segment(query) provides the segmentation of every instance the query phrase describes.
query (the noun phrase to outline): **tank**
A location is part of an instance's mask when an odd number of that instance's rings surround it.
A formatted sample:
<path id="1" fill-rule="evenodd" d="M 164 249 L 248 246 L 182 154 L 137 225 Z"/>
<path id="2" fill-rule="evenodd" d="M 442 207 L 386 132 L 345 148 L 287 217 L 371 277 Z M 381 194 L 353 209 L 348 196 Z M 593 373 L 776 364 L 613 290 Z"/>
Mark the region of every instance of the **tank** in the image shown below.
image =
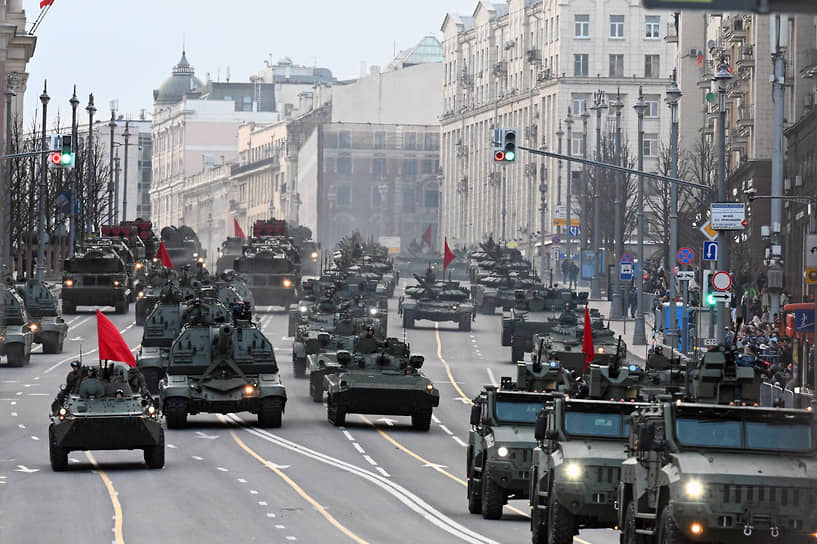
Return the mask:
<path id="1" fill-rule="evenodd" d="M 217 274 L 221 274 L 229 270 L 233 270 L 234 268 L 235 259 L 241 256 L 243 249 L 243 247 L 246 242 L 245 238 L 235 237 L 228 237 L 222 244 L 218 251 L 218 258 L 216 268 Z"/>
<path id="2" fill-rule="evenodd" d="M 309 394 L 314 402 L 322 402 L 324 397 L 326 383 L 325 376 L 337 373 L 341 367 L 338 361 L 338 355 L 342 359 L 351 360 L 351 356 L 358 338 L 356 335 L 349 335 L 333 334 L 327 338 L 318 336 L 321 343 L 321 349 L 315 353 L 306 355 L 309 381 Z"/>
<path id="3" fill-rule="evenodd" d="M 99 380 L 100 388 L 98 394 L 90 394 L 80 385 L 79 394 L 68 394 L 51 419 L 49 427 L 49 451 L 52 470 L 63 471 L 68 469 L 68 455 L 70 451 L 142 449 L 145 463 L 149 468 L 158 469 L 165 465 L 165 439 L 158 408 L 150 397 L 133 394 L 125 381 L 122 395 L 110 394 L 110 385 Z"/>
<path id="4" fill-rule="evenodd" d="M 417 320 L 444 321 L 451 321 L 456 322 L 460 331 L 470 331 L 472 321 L 474 317 L 474 308 L 469 299 L 469 293 L 467 289 L 460 287 L 459 282 L 453 281 L 433 282 L 433 271 L 428 269 L 425 278 L 415 275 L 418 284 L 406 288 L 406 296 L 400 299 L 398 313 L 402 315 L 403 327 L 409 329 L 414 327 Z"/>
<path id="5" fill-rule="evenodd" d="M 166 378 L 159 382 L 159 392 L 168 427 L 176 429 L 185 427 L 188 416 L 203 412 L 214 413 L 250 412 L 257 415 L 261 427 L 280 427 L 287 397 L 285 389 L 279 378 L 277 364 L 271 343 L 252 323 L 248 312 L 241 310 L 234 314 L 233 323 L 216 323 L 207 318 L 207 312 L 200 305 L 198 313 L 195 306 L 188 314 L 189 322 L 171 346 Z"/>
<path id="6" fill-rule="evenodd" d="M 77 250 L 73 257 L 64 261 L 63 287 L 61 293 L 63 314 L 74 314 L 78 305 L 101 306 L 114 306 L 116 313 L 123 314 L 128 312 L 129 304 L 128 274 L 125 263 L 110 245 L 87 245 Z"/>
<path id="7" fill-rule="evenodd" d="M 13 287 L 6 285 L 0 288 L 0 339 L 0 355 L 5 355 L 9 366 L 19 367 L 29 365 L 34 334 L 32 327 L 33 323 L 28 314 L 23 300 Z"/>
<path id="8" fill-rule="evenodd" d="M 172 263 L 175 269 L 181 269 L 186 265 L 193 265 L 198 262 L 205 262 L 206 258 L 206 252 L 203 248 L 197 235 L 190 227 L 184 225 L 179 227 L 172 226 L 163 228 L 160 234 Z"/>
<path id="9" fill-rule="evenodd" d="M 169 363 L 169 353 L 173 342 L 178 336 L 182 327 L 182 314 L 181 293 L 171 285 L 167 285 L 160 296 L 160 300 L 146 320 L 141 343 L 137 360 L 137 365 L 144 377 L 149 391 L 156 396 L 159 392 L 159 382 L 166 377 L 166 370 Z"/>
<path id="10" fill-rule="evenodd" d="M 344 426 L 347 413 L 411 416 L 411 428 L 427 431 L 430 427 L 433 408 L 439 405 L 439 392 L 432 383 L 421 371 L 424 359 L 421 355 L 411 355 L 407 344 L 392 338 L 382 343 L 371 353 L 348 353 L 348 357 L 337 357 L 340 368 L 337 373 L 324 375 L 324 382 L 327 395 L 327 416 L 330 423 L 337 426 Z"/>
<path id="11" fill-rule="evenodd" d="M 56 298 L 46 283 L 32 279 L 16 285 L 17 292 L 23 298 L 27 312 L 32 322 L 31 328 L 34 333 L 33 339 L 34 343 L 41 344 L 44 353 L 49 354 L 62 353 L 68 326 L 62 317 Z"/>

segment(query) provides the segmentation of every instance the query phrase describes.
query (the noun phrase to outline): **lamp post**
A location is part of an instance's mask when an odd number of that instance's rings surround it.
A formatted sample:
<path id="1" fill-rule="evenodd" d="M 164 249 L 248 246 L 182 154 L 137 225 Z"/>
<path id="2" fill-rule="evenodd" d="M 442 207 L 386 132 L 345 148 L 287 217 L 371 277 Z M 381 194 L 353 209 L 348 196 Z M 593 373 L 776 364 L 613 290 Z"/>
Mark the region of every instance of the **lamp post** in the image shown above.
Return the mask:
<path id="1" fill-rule="evenodd" d="M 123 222 L 127 220 L 127 207 L 128 185 L 128 141 L 130 136 L 129 127 L 129 121 L 126 120 L 123 134 L 124 144 L 124 157 L 123 176 L 122 199 L 122 210 L 121 219 Z M 118 201 L 118 195 L 117 197 L 117 203 Z"/>
<path id="2" fill-rule="evenodd" d="M 555 216 L 558 220 L 558 216 L 561 211 L 562 199 L 562 161 L 558 159 L 557 164 L 557 212 Z M 562 127 L 562 122 L 560 119 L 557 132 L 555 134 L 557 138 L 557 150 L 558 154 L 562 155 L 562 138 L 564 134 Z M 560 256 L 560 252 L 557 252 L 556 265 L 559 266 Z M 556 231 L 561 235 L 561 226 L 557 225 Z"/>
<path id="3" fill-rule="evenodd" d="M 644 176 L 638 176 L 637 202 L 638 206 L 637 215 L 638 270 L 636 275 L 637 303 L 637 310 L 634 329 L 633 340 L 633 345 L 647 345 L 643 289 L 643 277 L 646 269 L 644 253 L 644 233 L 645 227 L 644 204 Z M 637 128 L 638 136 L 638 170 L 643 171 L 644 156 L 643 149 L 643 140 L 644 136 L 643 125 L 644 116 L 648 106 L 644 99 L 642 86 L 640 86 L 638 98 L 634 106 L 638 120 Z"/>
<path id="4" fill-rule="evenodd" d="M 596 165 L 595 172 L 595 177 L 593 203 L 594 207 L 593 212 L 593 251 L 595 252 L 594 267 L 594 273 L 591 282 L 591 298 L 597 300 L 601 299 L 601 293 L 600 286 L 603 267 L 601 256 L 601 248 L 600 185 L 601 169 Z M 596 113 L 596 160 L 601 163 L 601 118 L 602 114 L 608 107 L 604 100 L 604 91 L 598 90 L 594 95 L 594 102 L 592 108 Z"/>
<path id="5" fill-rule="evenodd" d="M 718 70 L 713 79 L 718 85 L 719 113 L 719 155 L 717 196 L 718 202 L 724 202 L 726 194 L 726 142 L 727 86 L 732 77 L 729 71 L 725 55 L 722 54 Z M 726 234 L 719 239 L 718 258 L 718 269 L 722 271 L 728 271 L 729 265 L 730 237 Z M 719 343 L 725 339 L 725 306 L 718 302 L 716 308 L 716 337 Z"/>
<path id="6" fill-rule="evenodd" d="M 624 253 L 624 246 L 623 217 L 624 213 L 622 191 L 622 174 L 615 173 L 614 219 L 615 223 L 615 263 L 619 264 Z M 626 317 L 624 305 L 624 299 L 622 291 L 625 283 L 620 280 L 617 267 L 612 278 L 612 291 L 611 319 L 622 319 Z M 614 162 L 618 165 L 622 165 L 622 151 L 621 130 L 622 112 L 624 105 L 621 100 L 620 89 L 615 99 L 610 105 L 611 110 L 615 115 L 615 155 Z"/>
<path id="7" fill-rule="evenodd" d="M 87 193 L 86 200 L 86 227 L 85 231 L 90 234 L 93 230 L 93 226 L 96 221 L 94 210 L 95 204 L 98 197 L 98 191 L 96 185 L 95 156 L 93 142 L 93 118 L 96 111 L 93 93 L 89 93 L 89 103 L 85 108 L 88 114 L 89 120 L 87 161 L 88 161 L 86 181 L 86 189 Z"/>
<path id="8" fill-rule="evenodd" d="M 586 203 L 588 176 L 587 164 L 582 164 L 582 200 L 580 208 L 580 249 L 586 248 L 586 234 L 582 231 L 586 218 Z M 585 105 L 584 111 L 581 114 L 583 128 L 582 135 L 582 156 L 585 161 L 588 157 L 587 148 L 587 138 L 588 122 L 590 116 Z"/>
<path id="9" fill-rule="evenodd" d="M 111 118 L 108 124 L 110 131 L 110 173 L 108 189 L 108 224 L 113 225 L 116 217 L 115 210 L 117 199 L 115 199 L 114 172 L 114 133 L 117 125 L 115 119 L 115 111 L 112 107 Z"/>
<path id="10" fill-rule="evenodd" d="M 675 278 L 673 278 L 671 272 L 673 268 L 672 264 L 678 251 L 678 227 L 677 223 L 678 217 L 678 187 L 674 182 L 671 186 L 670 207 L 670 233 L 669 266 L 670 277 L 669 282 L 669 327 L 665 335 L 668 343 L 673 349 L 677 348 L 680 335 L 677 320 L 677 308 L 676 301 L 677 295 Z M 670 145 L 671 177 L 677 178 L 678 172 L 678 103 L 682 94 L 676 83 L 674 71 L 672 79 L 666 93 L 665 101 L 671 111 L 671 128 Z"/>
<path id="11" fill-rule="evenodd" d="M 538 187 L 540 194 L 540 206 L 539 210 L 540 214 L 540 262 L 541 280 L 544 282 L 546 266 L 545 236 L 546 230 L 546 214 L 547 204 L 546 200 L 547 194 L 547 169 L 543 160 L 540 170 L 540 182 Z M 544 144 L 542 147 L 545 148 Z"/>
<path id="12" fill-rule="evenodd" d="M 71 189 L 70 204 L 69 252 L 69 256 L 73 258 L 77 227 L 76 206 L 77 182 L 76 169 L 72 168 L 69 173 Z M 69 102 L 72 109 L 72 152 L 76 157 L 78 132 L 77 123 L 77 109 L 80 102 L 76 95 L 76 86 L 74 86 L 73 94 Z"/>
<path id="13" fill-rule="evenodd" d="M 37 277 L 37 281 L 44 281 L 45 267 L 45 199 L 47 179 L 47 158 L 48 143 L 46 139 L 47 106 L 50 100 L 47 90 L 47 82 L 44 82 L 44 86 L 43 91 L 39 98 L 42 104 L 42 124 L 41 147 L 43 152 L 41 156 L 41 165 L 39 191 L 39 209 L 38 232 Z"/>
<path id="14" fill-rule="evenodd" d="M 572 163 L 568 162 L 567 166 L 566 185 L 566 235 L 567 245 L 566 256 L 568 264 L 572 262 L 572 246 L 571 233 L 572 211 Z M 568 107 L 568 112 L 565 120 L 565 124 L 567 128 L 567 148 L 566 155 L 572 156 L 572 126 L 574 122 L 570 107 Z M 570 285 L 570 277 L 567 278 L 568 285 Z M 571 270 L 568 267 L 568 276 Z"/>
<path id="15" fill-rule="evenodd" d="M 11 273 L 11 243 L 10 239 L 11 223 L 11 161 L 7 159 L 4 165 L 4 186 L 2 191 L 3 207 L 3 216 L 1 229 L 3 233 L 0 249 L 0 266 L 8 266 L 7 270 Z M 7 155 L 11 153 L 12 125 L 12 99 L 16 94 L 11 87 L 12 74 L 8 74 L 6 81 L 7 85 L 4 93 L 5 99 L 6 116 L 5 139 L 4 153 Z"/>

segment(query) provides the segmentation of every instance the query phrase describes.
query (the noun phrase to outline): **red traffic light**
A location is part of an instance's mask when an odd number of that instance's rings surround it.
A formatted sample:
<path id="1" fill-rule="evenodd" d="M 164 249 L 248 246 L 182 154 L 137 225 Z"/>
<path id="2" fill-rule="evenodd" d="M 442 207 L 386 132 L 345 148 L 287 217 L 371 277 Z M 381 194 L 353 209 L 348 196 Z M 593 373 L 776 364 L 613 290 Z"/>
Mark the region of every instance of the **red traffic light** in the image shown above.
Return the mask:
<path id="1" fill-rule="evenodd" d="M 59 152 L 54 152 L 50 153 L 49 158 L 50 162 L 55 165 L 61 165 L 62 163 L 62 154 Z"/>
<path id="2" fill-rule="evenodd" d="M 494 160 L 497 161 L 504 161 L 505 159 L 505 155 L 504 151 L 495 151 Z"/>

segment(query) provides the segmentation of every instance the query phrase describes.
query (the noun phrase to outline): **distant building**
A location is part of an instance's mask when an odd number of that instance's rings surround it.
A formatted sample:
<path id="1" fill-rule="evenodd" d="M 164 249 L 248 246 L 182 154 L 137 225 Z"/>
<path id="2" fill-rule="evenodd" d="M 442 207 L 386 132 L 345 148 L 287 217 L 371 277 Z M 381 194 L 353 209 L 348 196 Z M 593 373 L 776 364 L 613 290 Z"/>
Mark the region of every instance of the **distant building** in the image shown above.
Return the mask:
<path id="1" fill-rule="evenodd" d="M 311 93 L 314 87 L 323 86 L 331 87 L 337 83 L 336 79 L 328 68 L 297 65 L 290 58 L 285 56 L 272 65 L 270 61 L 265 61 L 266 67 L 254 77 L 263 83 L 273 85 L 276 99 L 275 109 L 285 118 L 293 118 L 305 113 L 309 110 L 301 110 L 301 93 Z"/>

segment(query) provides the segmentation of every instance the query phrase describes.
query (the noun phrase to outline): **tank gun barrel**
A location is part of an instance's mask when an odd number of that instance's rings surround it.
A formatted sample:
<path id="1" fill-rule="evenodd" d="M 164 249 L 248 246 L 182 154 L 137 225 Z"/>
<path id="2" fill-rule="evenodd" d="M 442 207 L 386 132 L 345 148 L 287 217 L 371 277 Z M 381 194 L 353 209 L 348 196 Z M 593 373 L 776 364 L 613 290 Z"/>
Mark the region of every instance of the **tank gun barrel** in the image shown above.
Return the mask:
<path id="1" fill-rule="evenodd" d="M 216 351 L 220 353 L 228 353 L 231 351 L 232 341 L 232 327 L 229 325 L 224 325 L 218 330 L 218 335 L 216 341 Z"/>

